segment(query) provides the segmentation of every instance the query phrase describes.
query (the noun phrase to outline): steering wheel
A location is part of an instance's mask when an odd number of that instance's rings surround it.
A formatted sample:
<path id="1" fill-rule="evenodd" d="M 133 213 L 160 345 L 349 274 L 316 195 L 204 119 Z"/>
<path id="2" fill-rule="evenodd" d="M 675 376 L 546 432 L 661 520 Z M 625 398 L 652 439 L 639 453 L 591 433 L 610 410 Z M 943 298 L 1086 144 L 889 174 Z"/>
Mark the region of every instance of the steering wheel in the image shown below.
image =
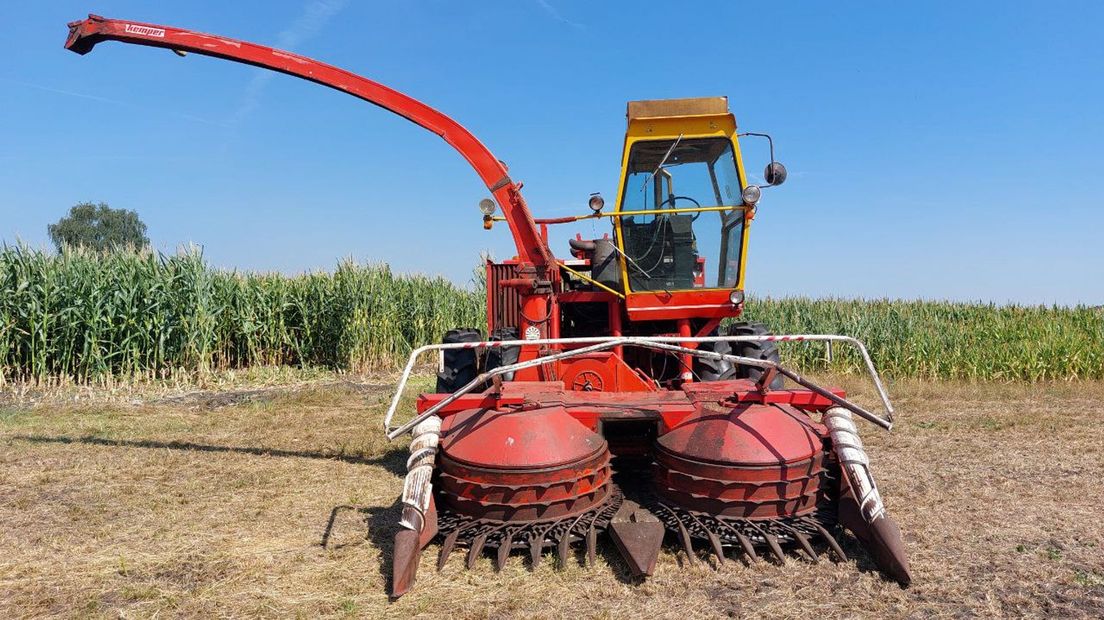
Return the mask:
<path id="1" fill-rule="evenodd" d="M 669 202 L 673 208 L 678 200 L 686 200 L 692 202 L 696 208 L 701 208 L 700 202 L 688 196 L 679 196 L 671 195 L 656 207 L 657 211 Z M 702 212 L 693 213 L 691 221 L 696 221 L 700 216 Z"/>

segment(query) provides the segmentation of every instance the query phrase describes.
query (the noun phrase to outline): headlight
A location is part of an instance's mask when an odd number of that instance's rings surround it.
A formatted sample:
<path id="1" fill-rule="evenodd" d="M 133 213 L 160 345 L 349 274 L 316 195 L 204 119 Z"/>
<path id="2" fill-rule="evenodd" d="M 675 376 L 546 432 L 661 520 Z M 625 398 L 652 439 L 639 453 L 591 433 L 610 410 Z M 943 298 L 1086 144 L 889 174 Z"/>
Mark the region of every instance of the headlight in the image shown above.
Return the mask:
<path id="1" fill-rule="evenodd" d="M 742 192 L 742 197 L 744 204 L 753 206 L 757 204 L 761 197 L 761 190 L 759 186 L 755 185 L 747 185 Z"/>
<path id="2" fill-rule="evenodd" d="M 603 209 L 604 205 L 604 199 L 597 193 L 593 193 L 595 194 L 591 194 L 588 205 L 595 213 L 599 212 Z"/>
<path id="3" fill-rule="evenodd" d="M 730 292 L 729 299 L 730 303 L 734 306 L 738 306 L 744 302 L 744 294 L 742 290 L 734 290 Z"/>
<path id="4" fill-rule="evenodd" d="M 479 209 L 481 213 L 488 216 L 493 214 L 497 210 L 497 205 L 494 200 L 484 198 L 479 203 Z"/>

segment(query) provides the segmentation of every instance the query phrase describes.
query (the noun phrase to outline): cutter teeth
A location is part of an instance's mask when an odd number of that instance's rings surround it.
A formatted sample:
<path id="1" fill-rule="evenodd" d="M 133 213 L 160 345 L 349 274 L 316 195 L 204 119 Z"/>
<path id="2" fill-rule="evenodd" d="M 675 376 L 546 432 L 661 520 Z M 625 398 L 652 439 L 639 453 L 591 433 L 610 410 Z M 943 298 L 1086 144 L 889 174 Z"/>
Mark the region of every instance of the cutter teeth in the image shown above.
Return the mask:
<path id="1" fill-rule="evenodd" d="M 768 557 L 780 564 L 786 563 L 787 548 L 796 549 L 802 557 L 813 563 L 819 562 L 818 543 L 824 543 L 836 559 L 846 561 L 846 556 L 829 527 L 835 527 L 835 515 L 826 511 L 807 516 L 757 520 L 716 516 L 690 511 L 662 502 L 658 502 L 652 507 L 661 518 L 668 530 L 676 535 L 682 548 L 693 561 L 693 543 L 695 539 L 707 543 L 711 552 L 718 559 L 718 566 L 725 561 L 726 548 L 739 549 L 752 563 L 760 558 L 761 550 L 766 550 Z"/>
<path id="2" fill-rule="evenodd" d="M 690 566 L 702 560 L 695 549 L 695 540 L 717 559 L 717 569 L 729 559 L 725 556 L 734 549 L 739 550 L 753 563 L 764 555 L 775 562 L 785 564 L 788 554 L 793 552 L 815 564 L 825 550 L 837 561 L 846 561 L 847 557 L 834 534 L 835 513 L 826 510 L 801 517 L 761 520 L 723 517 L 689 511 L 660 501 L 651 502 L 646 507 L 625 500 L 617 487 L 608 502 L 600 507 L 569 518 L 530 523 L 502 522 L 474 519 L 447 512 L 440 516 L 441 547 L 438 558 L 438 570 L 442 569 L 457 546 L 466 549 L 465 566 L 472 568 L 486 549 L 492 549 L 495 569 L 500 571 L 506 566 L 513 551 L 524 550 L 529 552 L 531 568 L 539 567 L 546 546 L 555 549 L 557 568 L 565 568 L 570 558 L 572 545 L 582 546 L 586 565 L 596 564 L 598 535 L 612 527 L 615 520 L 627 518 L 621 512 L 623 507 L 627 514 L 647 513 L 676 538 Z M 650 566 L 646 566 L 639 573 L 650 574 Z"/>
<path id="3" fill-rule="evenodd" d="M 467 549 L 465 564 L 469 569 L 475 565 L 485 549 L 494 549 L 495 570 L 502 570 L 508 562 L 511 551 L 525 549 L 530 555 L 531 567 L 539 567 L 546 544 L 556 548 L 557 566 L 563 569 L 569 560 L 571 544 L 581 542 L 585 545 L 587 562 L 592 565 L 596 560 L 598 535 L 606 530 L 623 500 L 620 490 L 614 487 L 607 502 L 574 517 L 535 522 L 507 522 L 470 518 L 454 512 L 443 512 L 439 517 L 439 533 L 443 536 L 437 566 L 439 571 L 443 569 L 452 553 L 459 547 Z"/>

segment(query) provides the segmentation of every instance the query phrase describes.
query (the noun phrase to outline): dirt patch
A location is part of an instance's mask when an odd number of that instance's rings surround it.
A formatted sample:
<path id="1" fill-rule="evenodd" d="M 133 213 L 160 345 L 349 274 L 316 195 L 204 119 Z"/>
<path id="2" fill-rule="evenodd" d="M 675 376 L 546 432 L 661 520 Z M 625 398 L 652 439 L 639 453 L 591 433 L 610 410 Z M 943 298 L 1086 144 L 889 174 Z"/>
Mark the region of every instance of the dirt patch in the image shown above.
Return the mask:
<path id="1" fill-rule="evenodd" d="M 390 395 L 394 385 L 385 383 L 364 383 L 347 380 L 330 382 L 311 382 L 293 386 L 279 386 L 257 389 L 202 390 L 145 401 L 135 400 L 131 404 L 148 404 L 157 406 L 178 407 L 194 410 L 214 410 L 226 407 L 252 403 L 261 403 L 280 398 L 285 400 L 299 393 L 313 395 L 325 390 L 336 390 L 342 393 L 368 395 Z"/>
<path id="2" fill-rule="evenodd" d="M 359 617 L 684 617 L 1104 617 L 1104 526 L 1099 516 L 1104 500 L 1104 384 L 1021 386 L 900 383 L 892 387 L 900 419 L 892 434 L 861 427 L 889 509 L 901 524 L 916 583 L 907 590 L 881 578 L 851 538 L 843 539 L 849 562 L 812 564 L 795 557 L 782 566 L 733 558 L 719 567 L 707 560 L 687 567 L 672 546 L 661 555 L 654 579 L 636 583 L 609 544 L 602 543 L 597 567 L 586 568 L 579 557 L 562 571 L 546 561 L 534 569 L 517 556 L 498 574 L 487 557 L 469 572 L 457 556 L 435 573 L 435 545 L 423 557 L 416 590 L 393 604 L 384 596 L 406 448 L 383 440 L 380 425 L 388 390 L 346 385 L 339 381 L 290 389 L 251 388 L 223 398 L 216 394 L 173 395 L 134 403 L 47 405 L 3 411 L 0 427 L 0 617 L 300 616 Z M 867 387 L 854 386 L 860 400 L 872 396 Z"/>

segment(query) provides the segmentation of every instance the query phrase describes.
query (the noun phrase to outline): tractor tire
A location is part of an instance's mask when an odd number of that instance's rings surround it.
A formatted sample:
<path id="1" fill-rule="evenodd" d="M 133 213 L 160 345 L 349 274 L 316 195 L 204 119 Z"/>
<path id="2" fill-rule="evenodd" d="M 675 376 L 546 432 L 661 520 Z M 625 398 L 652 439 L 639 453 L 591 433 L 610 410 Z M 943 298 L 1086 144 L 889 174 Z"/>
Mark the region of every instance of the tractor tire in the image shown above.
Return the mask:
<path id="1" fill-rule="evenodd" d="M 694 359 L 694 372 L 698 380 L 705 382 L 711 382 L 728 380 L 736 378 L 736 368 L 734 364 L 726 360 L 719 360 L 699 357 Z M 734 354 L 731 343 L 725 342 L 714 342 L 710 343 L 701 343 L 697 346 L 701 349 L 723 354 Z M 719 331 L 714 331 L 711 336 L 719 335 Z"/>
<path id="2" fill-rule="evenodd" d="M 520 355 L 520 347 L 516 346 L 498 347 L 487 349 L 484 361 L 484 369 L 488 370 L 517 363 Z M 515 327 L 501 327 L 495 329 L 490 336 L 490 341 L 506 341 L 519 339 L 519 330 Z M 503 381 L 512 381 L 514 373 L 512 371 L 502 376 Z"/>
<path id="3" fill-rule="evenodd" d="M 780 365 L 780 354 L 776 343 L 767 341 L 734 342 L 735 355 L 756 359 L 770 361 Z M 768 336 L 772 334 L 765 324 L 754 322 L 740 322 L 729 326 L 728 335 L 741 336 Z M 749 366 L 739 366 L 736 370 L 737 377 L 757 381 L 762 377 L 764 371 L 760 368 Z M 769 385 L 769 389 L 784 389 L 784 377 L 777 373 Z"/>
<path id="4" fill-rule="evenodd" d="M 476 349 L 445 349 L 443 353 L 443 366 L 437 374 L 436 393 L 453 393 L 473 380 L 479 373 L 479 359 Z M 481 330 L 470 328 L 459 328 L 448 331 L 442 340 L 445 344 L 483 341 L 483 336 Z"/>
<path id="5" fill-rule="evenodd" d="M 727 361 L 698 358 L 695 362 L 695 371 L 701 381 L 711 382 L 733 379 L 749 379 L 755 381 L 762 376 L 763 370 L 752 366 L 737 366 Z M 781 361 L 776 343 L 763 341 L 759 342 L 730 342 L 702 343 L 702 347 L 715 352 L 771 361 L 777 363 Z M 739 322 L 731 325 L 725 330 L 726 335 L 741 336 L 757 336 L 772 335 L 764 324 L 752 322 Z M 770 384 L 770 389 L 782 389 L 784 385 L 784 378 L 777 374 Z"/>

